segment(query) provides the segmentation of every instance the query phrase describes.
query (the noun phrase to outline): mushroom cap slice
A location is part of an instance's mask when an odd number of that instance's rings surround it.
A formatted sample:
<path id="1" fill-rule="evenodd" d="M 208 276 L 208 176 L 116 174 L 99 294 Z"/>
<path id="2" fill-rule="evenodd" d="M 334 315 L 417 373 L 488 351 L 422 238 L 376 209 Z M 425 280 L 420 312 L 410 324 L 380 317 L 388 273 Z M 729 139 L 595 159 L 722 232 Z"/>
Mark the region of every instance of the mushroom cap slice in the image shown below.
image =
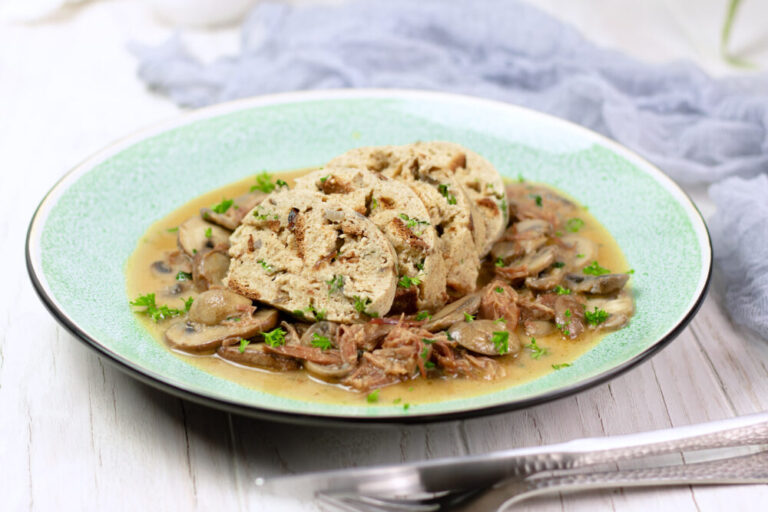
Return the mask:
<path id="1" fill-rule="evenodd" d="M 229 317 L 234 317 L 249 316 L 253 308 L 251 300 L 247 298 L 225 289 L 213 289 L 201 293 L 194 301 L 189 311 L 188 318 L 192 322 L 205 324 L 211 326 L 216 325 L 221 323 Z"/>
<path id="2" fill-rule="evenodd" d="M 577 292 L 591 294 L 610 294 L 618 291 L 622 289 L 629 279 L 629 274 L 606 274 L 597 276 L 578 274 L 569 274 L 565 276 L 564 282 L 569 289 Z"/>
<path id="3" fill-rule="evenodd" d="M 206 252 L 198 252 L 193 259 L 192 273 L 196 288 L 200 291 L 204 291 L 214 286 L 223 286 L 222 282 L 228 271 L 230 263 L 230 259 L 225 250 L 218 249 L 214 249 Z"/>
<path id="4" fill-rule="evenodd" d="M 241 222 L 244 216 L 256 206 L 261 203 L 267 194 L 257 190 L 234 198 L 232 206 L 223 213 L 218 213 L 209 208 L 202 208 L 200 211 L 202 218 L 219 225 L 228 230 L 233 231 Z"/>
<path id="5" fill-rule="evenodd" d="M 178 246 L 192 258 L 195 254 L 208 251 L 218 246 L 228 247 L 230 232 L 214 224 L 207 222 L 198 216 L 195 216 L 188 219 L 179 226 L 178 241 Z M 211 237 L 207 236 L 209 228 Z"/>
<path id="6" fill-rule="evenodd" d="M 348 363 L 334 364 L 321 364 L 310 361 L 304 361 L 304 369 L 313 376 L 326 381 L 335 381 L 345 377 L 351 373 L 356 368 Z"/>
<path id="7" fill-rule="evenodd" d="M 480 306 L 482 298 L 482 294 L 477 292 L 465 296 L 457 300 L 446 306 L 433 315 L 430 321 L 423 325 L 423 328 L 431 332 L 435 332 L 446 329 L 453 324 L 463 321 L 465 313 L 472 315 L 476 314 Z"/>
<path id="8" fill-rule="evenodd" d="M 171 348 L 198 354 L 212 353 L 227 339 L 250 338 L 262 332 L 271 330 L 277 324 L 278 314 L 276 310 L 270 309 L 263 309 L 248 318 L 235 322 L 210 326 L 185 319 L 175 322 L 165 331 L 165 339 Z"/>
<path id="9" fill-rule="evenodd" d="M 517 354 L 521 348 L 521 344 L 517 336 L 514 332 L 507 331 L 504 326 L 490 320 L 475 320 L 471 322 L 462 321 L 452 325 L 448 330 L 451 339 L 463 347 L 475 353 L 491 356 L 495 356 L 511 354 Z M 500 352 L 500 346 L 493 342 L 494 332 L 508 332 L 507 342 L 508 350 L 505 352 Z"/>
<path id="10" fill-rule="evenodd" d="M 598 253 L 598 247 L 595 242 L 583 236 L 572 234 L 566 234 L 560 238 L 561 245 L 567 249 L 566 254 L 568 257 L 568 268 L 578 270 L 586 266 L 591 262 L 597 259 Z"/>
<path id="11" fill-rule="evenodd" d="M 215 352 L 223 359 L 248 366 L 251 366 L 276 371 L 288 371 L 300 369 L 301 365 L 297 360 L 270 353 L 265 351 L 266 343 L 248 344 L 242 351 L 239 345 L 222 346 Z"/>

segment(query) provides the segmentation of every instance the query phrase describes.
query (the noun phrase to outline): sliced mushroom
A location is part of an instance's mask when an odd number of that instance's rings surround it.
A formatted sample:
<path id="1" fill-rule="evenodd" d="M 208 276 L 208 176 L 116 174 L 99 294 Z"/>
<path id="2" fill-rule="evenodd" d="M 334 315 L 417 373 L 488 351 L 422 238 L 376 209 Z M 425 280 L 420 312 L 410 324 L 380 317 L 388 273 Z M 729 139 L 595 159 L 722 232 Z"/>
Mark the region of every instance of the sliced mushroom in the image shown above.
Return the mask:
<path id="1" fill-rule="evenodd" d="M 221 323 L 228 318 L 236 317 L 241 320 L 249 316 L 253 310 L 251 299 L 240 295 L 226 289 L 213 289 L 201 293 L 194 301 L 189 311 L 189 320 L 193 322 L 209 325 L 216 325 Z"/>
<path id="2" fill-rule="evenodd" d="M 543 274 L 538 277 L 529 277 L 525 279 L 525 286 L 532 290 L 541 291 L 551 290 L 562 283 L 564 277 L 566 272 L 564 267 L 552 267 Z"/>
<path id="3" fill-rule="evenodd" d="M 614 293 L 622 289 L 629 279 L 629 275 L 625 274 L 606 274 L 598 276 L 579 274 L 567 274 L 564 281 L 567 288 L 580 293 L 595 294 L 607 294 Z"/>
<path id="4" fill-rule="evenodd" d="M 510 281 L 514 281 L 529 276 L 536 276 L 551 265 L 556 262 L 557 250 L 556 246 L 544 246 L 535 253 L 524 257 L 514 262 L 509 267 L 495 267 L 494 271 L 497 275 Z"/>
<path id="5" fill-rule="evenodd" d="M 531 254 L 546 244 L 547 240 L 552 234 L 553 230 L 552 226 L 548 221 L 541 219 L 525 219 L 515 224 L 515 228 L 516 232 L 513 236 L 514 240 L 518 242 L 525 254 Z"/>
<path id="6" fill-rule="evenodd" d="M 223 346 L 219 347 L 216 353 L 223 359 L 245 365 L 276 371 L 288 371 L 300 369 L 301 365 L 297 360 L 270 353 L 265 351 L 266 344 L 262 343 L 248 344 L 242 351 L 239 345 Z"/>
<path id="7" fill-rule="evenodd" d="M 185 253 L 191 257 L 200 252 L 206 252 L 218 246 L 223 247 L 228 247 L 229 243 L 229 231 L 211 223 L 207 222 L 198 216 L 195 216 L 188 219 L 179 226 L 178 241 L 179 246 Z"/>
<path id="8" fill-rule="evenodd" d="M 325 381 L 335 381 L 345 377 L 351 373 L 356 368 L 353 366 L 345 363 L 335 364 L 320 364 L 309 361 L 304 361 L 304 368 L 313 376 Z"/>
<path id="9" fill-rule="evenodd" d="M 230 262 L 230 259 L 225 250 L 217 249 L 204 252 L 199 252 L 194 256 L 193 261 L 192 272 L 195 286 L 198 291 L 205 291 L 212 287 L 219 287 L 224 286 L 222 282 L 228 271 Z"/>
<path id="10" fill-rule="evenodd" d="M 315 335 L 321 336 L 329 339 L 335 346 L 335 342 L 339 326 L 335 323 L 326 321 L 320 321 L 312 324 L 302 335 L 300 339 L 300 345 L 311 346 Z"/>
<path id="11" fill-rule="evenodd" d="M 555 327 L 550 321 L 529 319 L 523 322 L 524 329 L 527 336 L 544 336 L 549 335 L 555 332 Z"/>
<path id="12" fill-rule="evenodd" d="M 568 259 L 568 268 L 572 270 L 578 270 L 586 266 L 591 262 L 597 259 L 598 251 L 597 244 L 591 240 L 582 236 L 571 234 L 567 234 L 560 238 L 561 245 L 567 249 Z"/>
<path id="13" fill-rule="evenodd" d="M 227 339 L 250 338 L 262 332 L 270 330 L 277 324 L 278 314 L 276 310 L 270 309 L 263 309 L 249 317 L 243 318 L 238 322 L 233 322 L 211 326 L 186 319 L 180 320 L 172 324 L 165 333 L 165 338 L 170 347 L 192 353 L 212 353 Z"/>
<path id="14" fill-rule="evenodd" d="M 490 320 L 475 320 L 471 322 L 464 321 L 455 323 L 449 327 L 448 333 L 453 341 L 467 349 L 475 353 L 491 356 L 496 356 L 510 354 L 517 354 L 520 350 L 521 344 L 517 336 L 514 332 L 507 331 L 503 325 Z M 504 351 L 501 345 L 493 342 L 494 333 L 503 332 L 508 333 L 507 340 L 507 346 L 508 350 Z"/>
<path id="15" fill-rule="evenodd" d="M 525 254 L 522 248 L 518 243 L 511 241 L 498 241 L 491 247 L 491 258 L 494 263 L 501 261 L 505 266 L 506 265 Z"/>
<path id="16" fill-rule="evenodd" d="M 630 294 L 624 291 L 617 295 L 617 297 L 608 299 L 604 298 L 593 298 L 588 300 L 586 304 L 586 311 L 590 312 L 594 312 L 596 308 L 604 311 L 608 314 L 608 318 L 603 322 L 594 327 L 603 330 L 615 330 L 624 327 L 628 322 L 634 312 L 634 303 Z"/>
<path id="17" fill-rule="evenodd" d="M 482 297 L 482 293 L 474 293 L 465 296 L 457 300 L 446 306 L 433 315 L 432 319 L 423 326 L 424 329 L 433 332 L 443 330 L 456 323 L 464 320 L 464 314 L 475 315 L 479 308 Z"/>
<path id="18" fill-rule="evenodd" d="M 218 213 L 209 208 L 202 208 L 200 211 L 202 218 L 209 221 L 217 224 L 229 230 L 233 231 L 241 223 L 243 218 L 256 206 L 262 202 L 267 196 L 267 193 L 256 190 L 254 191 L 234 198 L 232 206 L 227 209 L 224 213 Z"/>

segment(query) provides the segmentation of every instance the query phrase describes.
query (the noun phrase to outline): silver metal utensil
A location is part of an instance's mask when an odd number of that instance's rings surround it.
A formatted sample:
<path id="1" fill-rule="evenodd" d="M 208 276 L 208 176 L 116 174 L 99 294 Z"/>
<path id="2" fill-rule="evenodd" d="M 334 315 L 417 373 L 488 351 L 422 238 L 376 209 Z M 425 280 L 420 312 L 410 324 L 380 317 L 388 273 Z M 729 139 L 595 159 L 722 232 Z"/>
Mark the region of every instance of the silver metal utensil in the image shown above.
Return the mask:
<path id="1" fill-rule="evenodd" d="M 768 483 L 768 412 L 715 422 L 629 435 L 582 439 L 556 445 L 510 450 L 475 456 L 450 458 L 408 464 L 326 472 L 289 477 L 282 477 L 256 482 L 262 490 L 269 493 L 316 500 L 329 510 L 372 511 L 497 510 L 509 504 L 538 494 L 612 487 L 673 485 Z M 619 469 L 621 463 L 638 465 L 637 469 Z M 677 454 L 671 465 L 669 455 Z"/>

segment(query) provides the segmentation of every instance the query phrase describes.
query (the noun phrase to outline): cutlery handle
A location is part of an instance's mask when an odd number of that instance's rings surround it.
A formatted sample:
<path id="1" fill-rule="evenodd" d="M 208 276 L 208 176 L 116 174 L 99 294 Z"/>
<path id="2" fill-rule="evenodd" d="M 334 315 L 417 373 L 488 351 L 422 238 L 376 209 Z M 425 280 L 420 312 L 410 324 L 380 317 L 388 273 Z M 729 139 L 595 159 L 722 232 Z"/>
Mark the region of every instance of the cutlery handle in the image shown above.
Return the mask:
<path id="1" fill-rule="evenodd" d="M 511 479 L 501 483 L 459 508 L 454 508 L 454 512 L 477 510 L 504 510 L 510 505 L 537 495 L 565 492 L 577 492 L 589 490 L 625 487 L 647 487 L 693 485 L 738 484 L 768 484 L 768 450 L 756 454 L 685 465 L 666 466 L 604 472 L 584 472 L 550 476 L 533 476 L 523 480 Z"/>
<path id="2" fill-rule="evenodd" d="M 768 444 L 768 413 L 759 413 L 720 421 L 671 429 L 634 434 L 601 438 L 582 439 L 559 445 L 559 451 L 564 457 L 561 467 L 576 468 L 619 461 L 680 452 L 762 444 Z"/>

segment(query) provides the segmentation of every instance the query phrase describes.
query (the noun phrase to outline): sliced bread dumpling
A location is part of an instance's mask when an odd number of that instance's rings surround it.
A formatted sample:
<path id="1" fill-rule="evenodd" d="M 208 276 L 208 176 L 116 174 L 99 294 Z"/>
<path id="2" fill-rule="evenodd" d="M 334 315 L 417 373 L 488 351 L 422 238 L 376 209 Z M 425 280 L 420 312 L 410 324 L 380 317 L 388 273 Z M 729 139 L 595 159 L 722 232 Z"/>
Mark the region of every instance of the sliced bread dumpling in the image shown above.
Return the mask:
<path id="1" fill-rule="evenodd" d="M 273 193 L 251 211 L 231 236 L 229 253 L 232 259 L 225 283 L 233 291 L 280 309 L 308 319 L 348 323 L 385 315 L 392 307 L 397 281 L 397 258 L 391 243 L 373 222 L 350 208 L 308 191 L 294 190 Z"/>
<path id="2" fill-rule="evenodd" d="M 420 172 L 429 174 L 434 172 L 451 174 L 463 188 L 476 210 L 480 213 L 479 217 L 485 228 L 485 239 L 479 251 L 481 257 L 485 256 L 504 231 L 508 221 L 508 214 L 503 179 L 494 166 L 482 156 L 456 143 L 440 141 L 410 143 L 404 147 L 418 163 Z"/>
<path id="3" fill-rule="evenodd" d="M 295 190 L 307 190 L 321 194 L 330 201 L 334 201 L 347 206 L 371 220 L 385 235 L 393 245 L 398 259 L 398 285 L 391 313 L 413 313 L 421 309 L 438 309 L 447 302 L 446 283 L 446 270 L 437 233 L 431 222 L 430 214 L 415 192 L 406 183 L 360 168 L 328 168 L 313 172 L 295 180 Z"/>
<path id="4" fill-rule="evenodd" d="M 440 246 L 447 272 L 446 282 L 450 293 L 458 296 L 474 291 L 479 273 L 480 262 L 477 248 L 485 244 L 484 224 L 472 218 L 477 213 L 457 181 L 447 171 L 437 171 L 430 173 L 421 172 L 411 153 L 402 146 L 381 146 L 357 148 L 335 158 L 326 165 L 326 170 L 351 167 L 366 169 L 407 183 L 426 207 L 430 215 L 430 222 L 437 232 L 440 240 Z"/>

